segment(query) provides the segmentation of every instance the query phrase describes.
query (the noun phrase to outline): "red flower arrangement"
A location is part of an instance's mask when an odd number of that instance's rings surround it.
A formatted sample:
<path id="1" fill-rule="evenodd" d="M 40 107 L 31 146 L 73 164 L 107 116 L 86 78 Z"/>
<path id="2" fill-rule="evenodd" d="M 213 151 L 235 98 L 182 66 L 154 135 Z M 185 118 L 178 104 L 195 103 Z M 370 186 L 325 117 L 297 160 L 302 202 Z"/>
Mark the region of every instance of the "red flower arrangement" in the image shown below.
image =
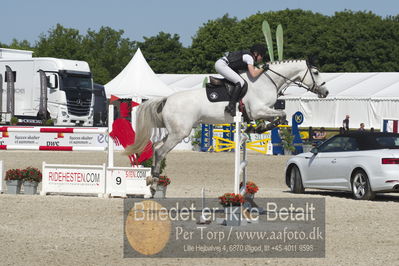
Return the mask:
<path id="1" fill-rule="evenodd" d="M 243 202 L 244 204 L 244 198 L 241 194 L 229 193 L 225 193 L 224 195 L 219 197 L 219 200 L 221 205 L 226 207 L 229 206 L 240 206 Z"/>
<path id="2" fill-rule="evenodd" d="M 248 181 L 246 184 L 246 193 L 252 194 L 256 194 L 254 193 L 258 192 L 259 188 L 258 187 L 254 182 Z"/>
<path id="3" fill-rule="evenodd" d="M 171 180 L 166 176 L 160 176 L 158 181 L 158 185 L 164 186 L 164 187 L 168 186 L 171 182 Z"/>
<path id="4" fill-rule="evenodd" d="M 21 170 L 19 169 L 10 169 L 6 171 L 5 179 L 6 181 L 17 180 L 21 180 L 23 179 L 23 175 Z"/>
<path id="5" fill-rule="evenodd" d="M 34 182 L 41 182 L 42 178 L 42 174 L 40 170 L 36 168 L 32 167 L 26 167 L 28 168 L 22 170 L 20 169 L 11 169 L 7 170 L 5 178 L 5 180 L 18 180 Z"/>
<path id="6" fill-rule="evenodd" d="M 259 189 L 257 185 L 253 182 L 252 181 L 248 181 L 246 184 L 246 188 L 245 193 L 250 194 L 255 194 Z M 240 187 L 244 186 L 243 185 L 242 181 L 240 184 Z"/>
<path id="7" fill-rule="evenodd" d="M 42 174 L 40 170 L 36 168 L 32 167 L 28 167 L 20 172 L 22 172 L 23 179 L 24 181 L 33 182 L 41 182 L 42 180 Z"/>

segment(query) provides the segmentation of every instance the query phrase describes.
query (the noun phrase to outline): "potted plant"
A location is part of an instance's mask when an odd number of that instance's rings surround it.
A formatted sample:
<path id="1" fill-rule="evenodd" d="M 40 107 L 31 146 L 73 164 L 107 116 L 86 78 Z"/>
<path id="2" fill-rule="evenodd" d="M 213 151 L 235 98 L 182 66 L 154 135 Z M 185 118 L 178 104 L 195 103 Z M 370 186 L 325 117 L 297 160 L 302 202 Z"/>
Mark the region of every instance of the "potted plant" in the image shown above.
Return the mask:
<path id="1" fill-rule="evenodd" d="M 254 198 L 254 194 L 258 192 L 259 188 L 258 187 L 255 183 L 251 181 L 247 181 L 246 183 L 245 192 L 245 198 L 253 199 Z M 243 185 L 241 181 L 240 187 L 244 186 Z"/>
<path id="2" fill-rule="evenodd" d="M 200 151 L 201 141 L 202 131 L 201 127 L 196 127 L 198 128 L 195 128 L 191 143 L 193 151 Z"/>
<path id="3" fill-rule="evenodd" d="M 48 120 L 43 120 L 43 125 L 46 126 L 54 126 L 54 121 L 51 119 L 46 119 Z"/>
<path id="4" fill-rule="evenodd" d="M 17 125 L 18 123 L 18 118 L 16 117 L 11 117 L 10 122 L 11 125 Z"/>
<path id="5" fill-rule="evenodd" d="M 225 222 L 227 226 L 239 226 L 241 223 L 241 206 L 244 202 L 244 198 L 241 194 L 229 193 L 225 193 L 223 196 L 219 197 L 219 201 L 222 206 L 224 207 L 225 213 Z"/>
<path id="6" fill-rule="evenodd" d="M 40 183 L 42 179 L 42 174 L 40 170 L 36 168 L 32 167 L 27 167 L 26 169 L 22 170 L 22 177 L 24 188 L 24 194 L 35 195 L 37 192 L 38 183 Z"/>
<path id="7" fill-rule="evenodd" d="M 152 192 L 154 192 L 153 195 L 154 198 L 165 198 L 166 196 L 166 189 L 168 185 L 169 185 L 171 181 L 170 180 L 167 176 L 163 175 L 165 176 L 159 176 L 159 178 L 156 186 L 155 187 L 155 191 Z M 142 161 L 142 166 L 147 167 L 152 167 L 152 165 L 153 159 L 151 158 L 147 160 L 143 162 Z M 166 158 L 164 158 L 161 162 L 160 170 L 160 174 L 162 174 L 166 166 Z"/>
<path id="8" fill-rule="evenodd" d="M 291 130 L 287 128 L 280 128 L 280 135 L 282 142 L 283 147 L 285 156 L 286 155 L 290 155 L 295 151 L 295 147 L 293 141 L 294 141 L 294 137 L 291 133 Z"/>
<path id="9" fill-rule="evenodd" d="M 171 180 L 166 176 L 160 176 L 158 180 L 158 181 L 155 192 L 154 197 L 155 198 L 165 198 L 166 196 L 166 191 L 167 187 L 171 182 Z"/>
<path id="10" fill-rule="evenodd" d="M 7 188 L 7 194 L 19 194 L 21 189 L 22 181 L 22 171 L 19 169 L 11 169 L 7 170 L 5 177 Z"/>

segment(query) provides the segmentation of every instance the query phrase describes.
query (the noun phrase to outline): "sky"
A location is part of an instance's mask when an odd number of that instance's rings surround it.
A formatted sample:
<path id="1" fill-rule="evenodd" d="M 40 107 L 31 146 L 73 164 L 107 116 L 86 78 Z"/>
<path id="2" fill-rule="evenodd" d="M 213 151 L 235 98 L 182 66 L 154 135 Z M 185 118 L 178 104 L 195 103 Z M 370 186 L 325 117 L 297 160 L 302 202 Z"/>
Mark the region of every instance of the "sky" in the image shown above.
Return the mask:
<path id="1" fill-rule="evenodd" d="M 243 19 L 259 12 L 276 11 L 286 9 L 299 9 L 308 10 L 326 15 L 332 15 L 337 11 L 349 10 L 356 11 L 370 11 L 382 17 L 399 14 L 399 0 L 393 0 L 276 0 L 272 1 L 260 0 L 239 1 L 231 0 L 115 0 L 0 0 L 0 43 L 10 44 L 14 38 L 20 41 L 27 40 L 33 45 L 38 41 L 40 34 L 47 34 L 58 23 L 67 28 L 78 29 L 81 35 L 86 35 L 88 29 L 97 31 L 103 26 L 108 26 L 115 30 L 124 30 L 123 38 L 128 38 L 132 41 L 143 41 L 143 36 L 148 37 L 156 36 L 161 31 L 172 34 L 179 34 L 181 43 L 186 47 L 190 45 L 192 38 L 200 27 L 209 20 L 213 20 L 221 17 L 226 14 L 239 19 Z"/>

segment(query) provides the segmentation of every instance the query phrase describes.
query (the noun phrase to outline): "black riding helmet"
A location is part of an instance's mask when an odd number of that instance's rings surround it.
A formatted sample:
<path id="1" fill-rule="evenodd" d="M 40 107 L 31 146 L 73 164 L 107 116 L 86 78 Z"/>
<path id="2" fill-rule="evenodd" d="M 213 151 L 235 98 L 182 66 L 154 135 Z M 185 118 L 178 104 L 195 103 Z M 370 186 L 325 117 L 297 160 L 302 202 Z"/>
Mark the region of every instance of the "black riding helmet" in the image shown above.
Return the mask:
<path id="1" fill-rule="evenodd" d="M 264 45 L 260 44 L 255 44 L 251 47 L 250 51 L 253 55 L 255 51 L 256 52 L 263 57 L 265 57 L 266 53 L 266 47 Z"/>

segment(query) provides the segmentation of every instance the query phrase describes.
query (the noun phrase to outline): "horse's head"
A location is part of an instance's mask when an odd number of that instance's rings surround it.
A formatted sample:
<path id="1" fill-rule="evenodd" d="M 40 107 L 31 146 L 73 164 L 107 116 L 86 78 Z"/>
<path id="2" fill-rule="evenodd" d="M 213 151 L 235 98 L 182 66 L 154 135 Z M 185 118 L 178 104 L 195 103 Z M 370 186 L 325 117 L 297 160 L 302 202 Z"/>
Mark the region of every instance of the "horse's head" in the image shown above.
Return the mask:
<path id="1" fill-rule="evenodd" d="M 298 78 L 296 79 L 300 81 L 299 86 L 303 87 L 308 90 L 318 95 L 319 98 L 325 98 L 328 96 L 329 92 L 327 89 L 319 71 L 316 67 L 312 66 L 307 62 L 306 63 L 306 68 L 305 68 L 301 71 L 300 72 Z"/>

